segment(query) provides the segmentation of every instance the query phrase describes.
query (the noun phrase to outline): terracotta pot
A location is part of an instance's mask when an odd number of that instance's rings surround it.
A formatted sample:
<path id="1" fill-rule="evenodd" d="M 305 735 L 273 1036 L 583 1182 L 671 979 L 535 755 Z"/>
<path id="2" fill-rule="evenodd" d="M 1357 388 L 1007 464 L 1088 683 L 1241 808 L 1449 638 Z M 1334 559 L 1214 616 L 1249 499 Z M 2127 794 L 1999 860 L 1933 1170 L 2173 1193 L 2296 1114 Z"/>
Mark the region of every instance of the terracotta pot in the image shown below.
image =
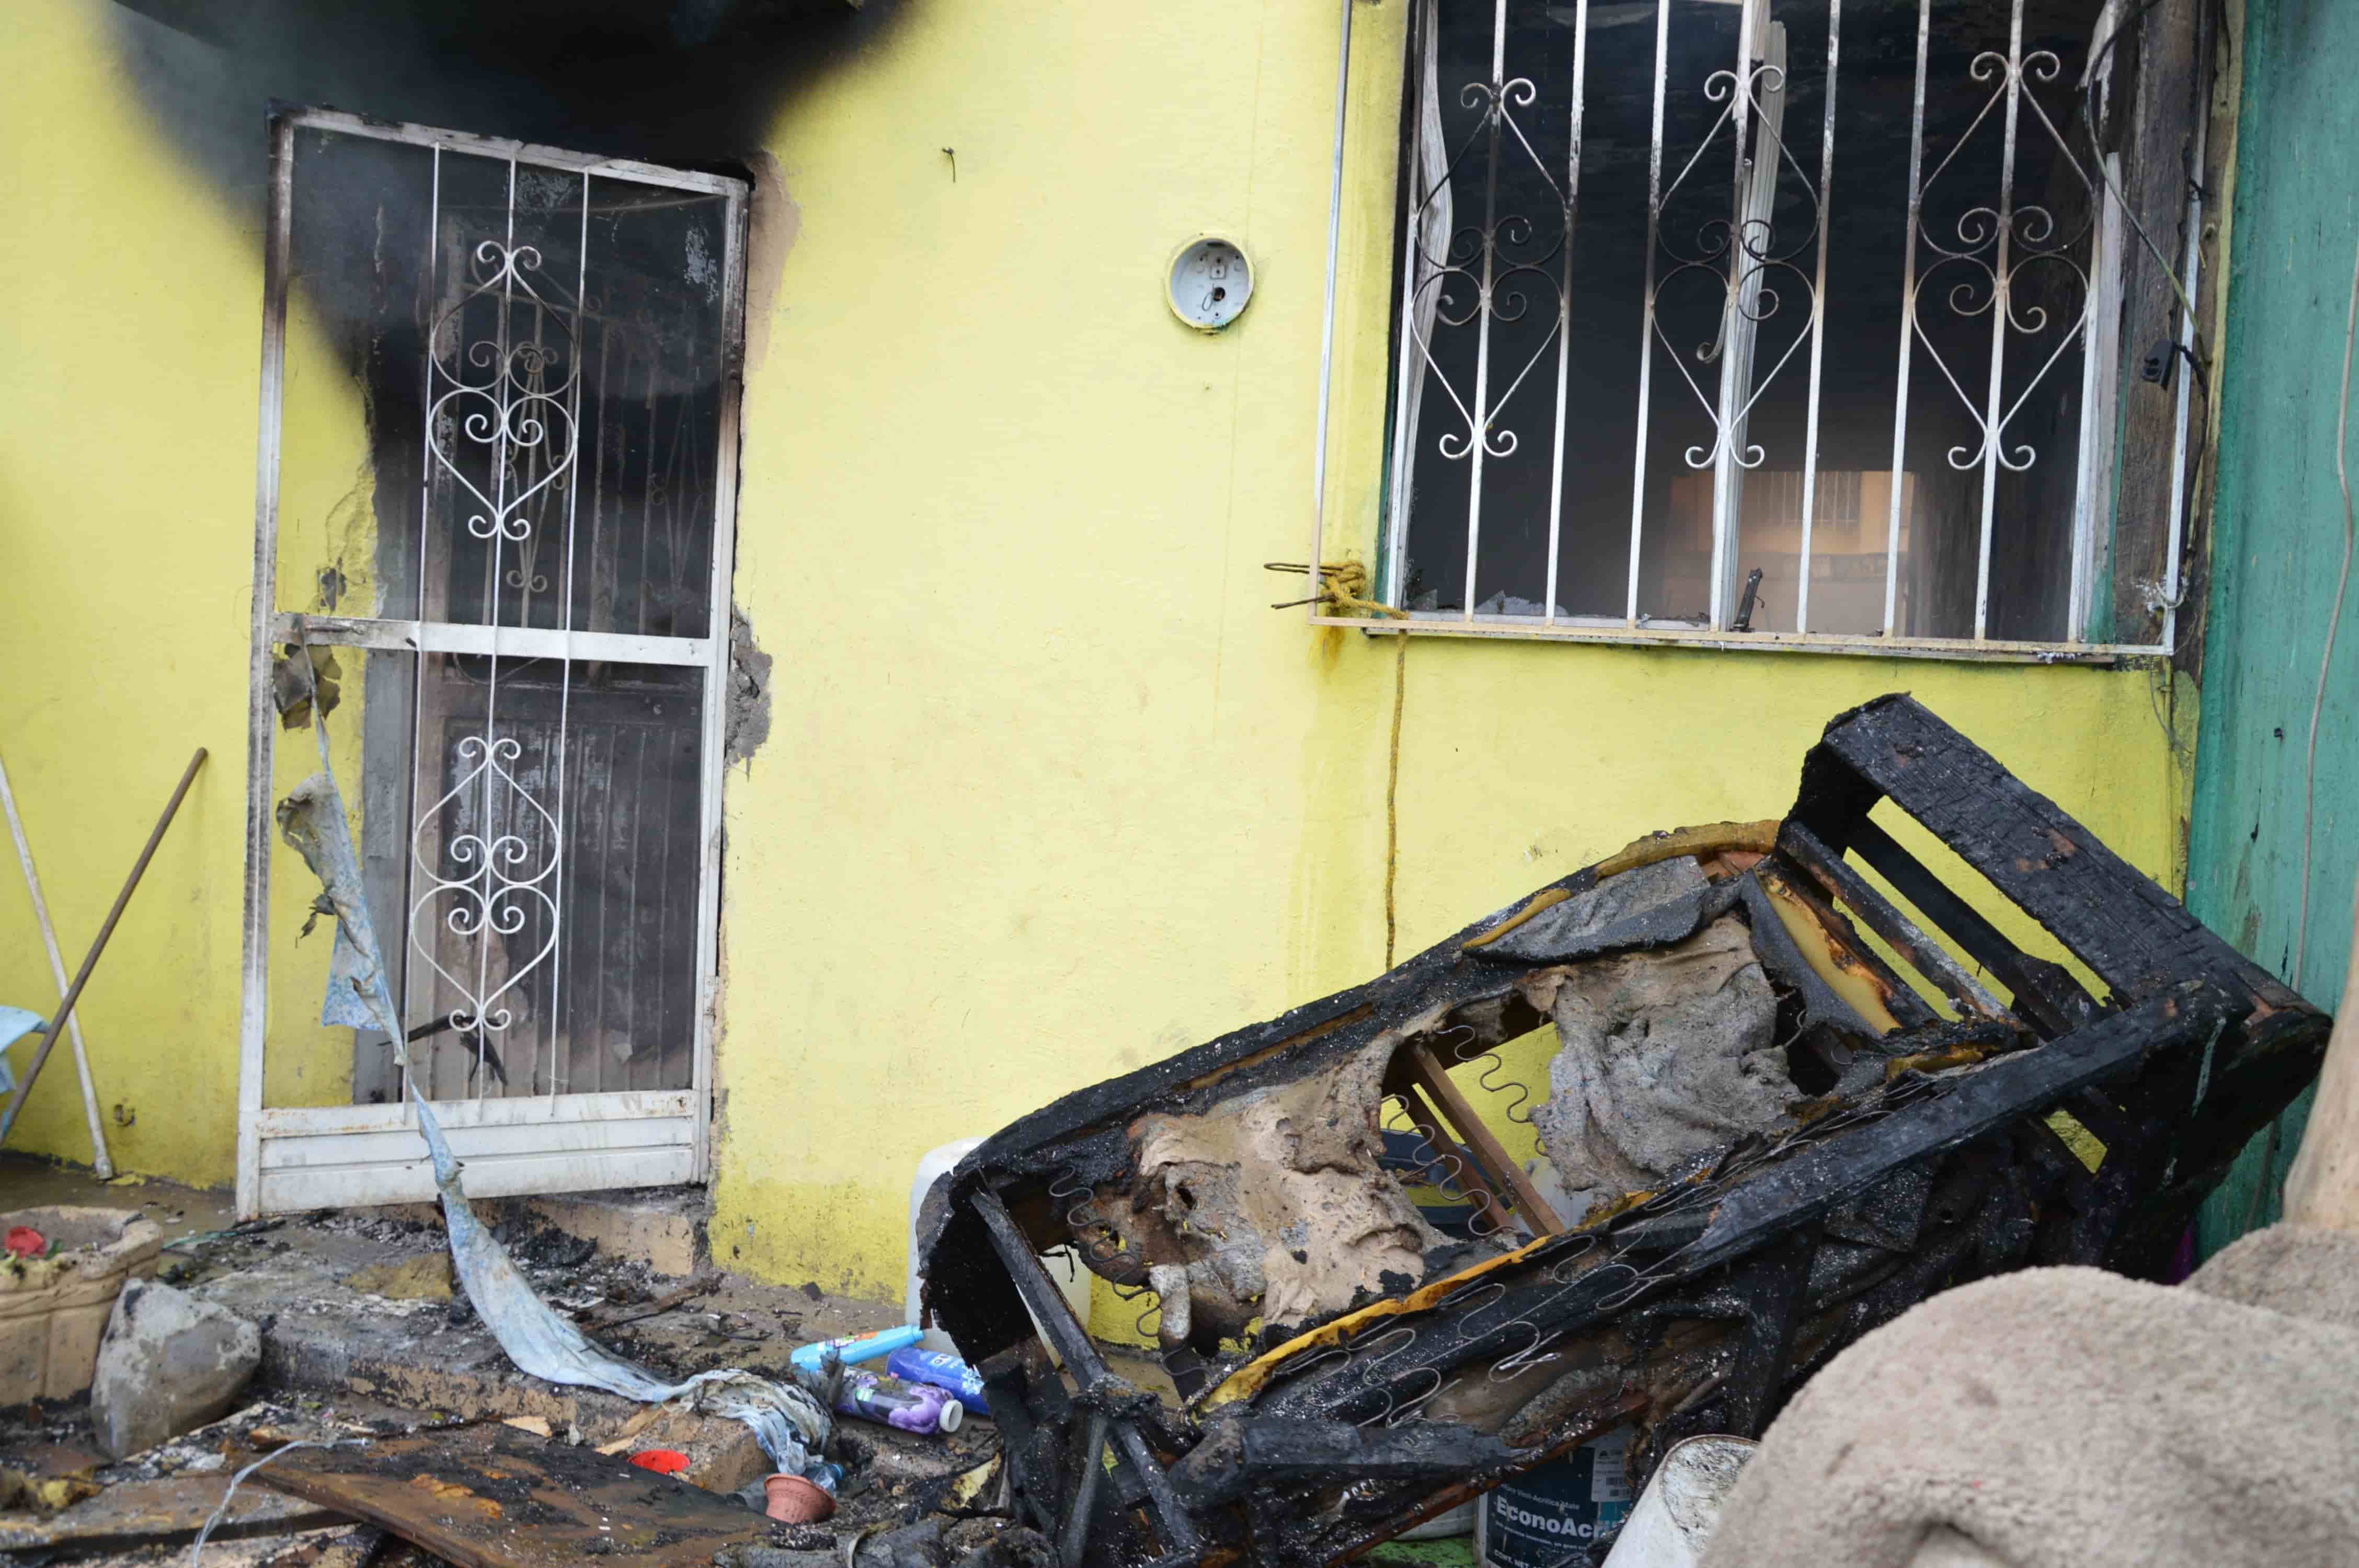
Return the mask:
<path id="1" fill-rule="evenodd" d="M 767 1502 L 766 1516 L 787 1523 L 815 1523 L 830 1518 L 837 1508 L 835 1498 L 814 1483 L 799 1476 L 779 1472 L 766 1477 L 764 1484 Z"/>

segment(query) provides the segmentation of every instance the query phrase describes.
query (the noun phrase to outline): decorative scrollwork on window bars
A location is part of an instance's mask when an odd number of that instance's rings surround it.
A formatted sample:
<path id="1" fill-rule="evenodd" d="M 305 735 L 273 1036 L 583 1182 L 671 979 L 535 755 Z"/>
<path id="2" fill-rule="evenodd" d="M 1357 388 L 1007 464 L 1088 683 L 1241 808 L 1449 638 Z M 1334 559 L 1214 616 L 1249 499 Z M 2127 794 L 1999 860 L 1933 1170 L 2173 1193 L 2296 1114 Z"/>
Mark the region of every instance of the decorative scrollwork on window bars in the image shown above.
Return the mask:
<path id="1" fill-rule="evenodd" d="M 1473 406 L 1453 388 L 1431 352 L 1430 330 L 1415 330 L 1423 309 L 1412 316 L 1416 347 L 1425 364 L 1457 409 L 1466 429 L 1443 431 L 1436 445 L 1444 459 L 1469 460 L 1478 444 L 1490 459 L 1512 456 L 1519 444 L 1516 431 L 1497 427 L 1498 415 L 1549 351 L 1562 324 L 1562 291 L 1545 268 L 1565 250 L 1562 230 L 1544 253 L 1529 254 L 1538 226 L 1529 216 L 1513 213 L 1499 218 L 1487 206 L 1484 224 L 1461 227 L 1451 234 L 1443 255 L 1424 254 L 1414 302 L 1420 308 L 1431 297 L 1431 317 L 1450 328 L 1462 328 L 1483 319 L 1511 322 L 1525 319 L 1532 303 L 1516 280 L 1531 277 L 1546 287 L 1554 303 L 1555 326 L 1495 400 L 1488 396 L 1488 332 L 1481 331 Z M 1460 101 L 1483 115 L 1449 166 L 1453 174 L 1479 141 L 1487 140 L 1494 174 L 1485 187 L 1495 203 L 1495 167 L 1506 129 L 1561 200 L 1561 194 L 1511 112 L 1534 102 L 1538 91 L 1528 79 L 1465 83 Z M 1452 285 L 1473 292 L 1464 305 Z M 1419 212 L 1434 200 L 1430 192 Z"/>
<path id="2" fill-rule="evenodd" d="M 573 404 L 580 373 L 571 314 L 547 303 L 531 281 L 542 264 L 538 247 L 486 239 L 473 248 L 474 281 L 466 295 L 444 310 L 434 325 L 429 358 L 429 447 L 437 472 L 460 487 L 467 499 L 465 526 L 474 538 L 516 548 L 517 560 L 495 581 L 529 596 L 548 591 L 548 577 L 536 569 L 544 532 L 534 525 L 570 484 L 579 444 Z M 460 346 L 471 308 L 482 300 L 496 306 L 495 331 Z M 470 447 L 491 478 L 490 494 L 466 471 Z M 470 380 L 468 366 L 484 373 Z"/>
<path id="3" fill-rule="evenodd" d="M 1737 66 L 1711 70 L 1699 90 L 1720 111 L 1669 181 L 1663 182 L 1665 104 L 1671 89 L 1669 5 L 1658 12 L 1655 120 L 1647 224 L 1647 252 L 1627 611 L 1632 622 L 1639 622 L 1639 573 L 1644 543 L 1652 369 L 1658 355 L 1676 371 L 1710 432 L 1708 440 L 1685 444 L 1680 457 L 1689 470 L 1713 473 L 1710 625 L 1719 630 L 1734 620 L 1731 554 L 1745 473 L 1761 468 L 1770 454 L 1749 438 L 1752 412 L 1807 346 L 1809 423 L 1799 463 L 1804 489 L 1800 510 L 1807 526 L 1814 507 L 1827 229 L 1826 189 L 1832 173 L 1838 0 L 1829 5 L 1829 55 L 1824 82 L 1826 124 L 1820 172 L 1815 179 L 1792 153 L 1783 130 L 1788 70 L 1783 26 L 1769 21 L 1767 5 L 1747 5 L 1741 16 Z M 1667 231 L 1666 211 L 1712 153 L 1723 146 L 1732 160 L 1729 216 L 1700 224 L 1691 249 L 1682 249 Z M 1664 328 L 1659 308 L 1668 290 L 1688 283 L 1705 283 L 1721 299 L 1713 339 L 1683 351 Z M 1791 309 L 1802 324 L 1765 370 L 1756 361 L 1763 325 Z M 1808 220 L 1781 233 L 1775 215 L 1780 184 L 1789 179 L 1806 200 Z M 1808 580 L 1803 579 L 1798 618 L 1806 625 Z M 1715 373 L 1711 384 L 1689 364 L 1690 359 Z"/>
<path id="4" fill-rule="evenodd" d="M 1416 389 L 1430 380 L 1446 395 L 1462 428 L 1443 430 L 1434 444 L 1443 460 L 1470 462 L 1465 605 L 1474 606 L 1484 461 L 1511 458 L 1519 449 L 1518 433 L 1499 424 L 1502 413 L 1552 353 L 1558 363 L 1557 455 L 1560 472 L 1572 206 L 1570 181 L 1550 169 L 1516 114 L 1536 103 L 1538 90 L 1529 78 L 1506 75 L 1505 54 L 1506 2 L 1495 0 L 1491 76 L 1461 85 L 1459 103 L 1478 114 L 1477 121 L 1438 169 L 1430 155 L 1440 141 L 1437 86 L 1428 51 L 1419 165 L 1409 226 L 1412 254 L 1405 310 L 1406 335 L 1417 357 Z M 1500 391 L 1492 391 L 1492 325 L 1523 321 L 1544 289 L 1549 327 Z M 1528 162 L 1555 200 L 1557 222 L 1552 235 L 1532 215 L 1498 211 L 1503 162 Z M 1469 395 L 1461 395 L 1432 350 L 1435 325 L 1475 330 L 1475 365 Z M 1484 176 L 1483 222 L 1458 227 L 1452 221 L 1454 182 L 1481 147 Z M 1432 37 L 1434 10 L 1428 5 L 1420 26 Z"/>
<path id="5" fill-rule="evenodd" d="M 2032 88 L 2059 81 L 2062 63 L 2051 50 L 2023 51 L 2023 4 L 2013 6 L 2008 50 L 1984 50 L 1969 67 L 1972 81 L 1994 85 L 1964 133 L 1911 194 L 1907 333 L 1902 349 L 1901 386 L 1906 396 L 1908 355 L 1920 349 L 1958 399 L 1979 434 L 1975 444 L 1951 446 L 1945 459 L 1958 471 L 1983 470 L 1981 530 L 1974 626 L 1977 640 L 1987 635 L 1993 522 L 1999 472 L 2030 470 L 2038 454 L 2029 442 L 2008 443 L 2007 427 L 2058 364 L 2085 341 L 2093 295 L 2089 260 L 2082 254 L 2093 231 L 2097 186 Z M 2003 139 L 1995 204 L 1976 203 L 1954 218 L 1955 244 L 1937 237 L 1937 226 L 1923 220 L 1926 195 L 1995 118 Z M 2078 206 L 2088 215 L 2071 233 L 2060 235 L 2052 207 L 2015 200 L 2018 143 L 2026 107 L 2077 185 Z M 1988 315 L 1991 330 L 1987 384 L 1979 395 L 1968 390 L 1925 329 L 1928 302 L 1962 319 Z M 2063 330 L 2052 349 L 2017 386 L 2008 386 L 2006 347 L 2010 334 L 2031 341 L 2060 319 Z M 2018 286 L 2033 276 L 2039 268 L 2058 292 L 2049 303 L 2020 301 Z M 1895 471 L 1903 466 L 1905 433 L 1896 439 Z M 1896 486 L 1892 529 L 1897 549 L 1898 504 Z M 1921 43 L 1919 103 L 1923 97 Z"/>
<path id="6" fill-rule="evenodd" d="M 1857 322 L 1886 307 L 1829 297 L 1843 0 L 1748 0 L 1605 9 L 1592 1 L 1495 0 L 1488 6 L 1412 0 L 1408 147 L 1383 597 L 1418 618 L 1522 616 L 1520 594 L 1541 588 L 1533 627 L 1583 634 L 1777 635 L 1737 613 L 1741 518 L 1767 511 L 1756 474 L 1792 475 L 1771 530 L 1797 522 L 1792 636 L 1928 648 L 1992 642 L 1993 523 L 2003 484 L 2026 472 L 2042 527 L 2069 503 L 2070 584 L 2059 634 L 1996 643 L 2005 650 L 2085 642 L 2110 496 L 2104 424 L 2117 414 L 2117 358 L 2100 316 L 2121 287 L 2120 220 L 2145 233 L 2090 131 L 2071 110 L 2071 53 L 2027 27 L 2027 0 L 1923 0 L 1869 10 L 1865 62 L 1851 69 L 1872 91 L 1844 134 L 1862 153 L 1847 201 L 1875 246 L 1853 270 L 1899 264 L 1898 368 L 1890 406 L 1870 411 Z M 1617 615 L 1562 611 L 1557 598 L 1568 509 L 1593 541 L 1595 493 L 1566 499 L 1567 452 L 1594 446 L 1594 428 L 1567 436 L 1569 362 L 1594 313 L 1618 308 L 1618 249 L 1640 213 L 1583 214 L 1602 293 L 1574 297 L 1589 32 L 1605 32 L 1619 73 L 1638 53 L 1616 28 L 1650 20 L 1653 59 L 1625 602 Z M 1810 614 L 1817 524 L 1842 523 L 1846 559 L 1873 559 L 1853 515 L 1819 519 L 1821 489 L 1880 470 L 1886 418 L 1891 439 L 1880 618 L 1846 594 L 1834 613 L 1862 629 L 1819 632 Z M 1642 613 L 1642 568 L 1664 544 L 1664 469 L 1711 478 L 1710 611 Z M 1519 561 L 1482 601 L 1476 585 L 1485 524 L 1501 516 L 1485 475 L 1548 511 L 1544 584 Z M 1466 464 L 1464 589 L 1412 583 L 1411 522 L 1444 509 L 1454 557 L 1457 481 L 1419 490 L 1419 461 Z M 1634 83 L 1617 74 L 1598 145 L 1610 176 L 1632 147 Z M 1535 383 L 1552 355 L 1558 371 L 1552 483 L 1522 472 L 1542 445 Z M 1905 143 L 1889 108 L 1908 57 L 1894 47 L 1913 11 L 1916 69 Z M 1815 96 L 1819 157 L 1787 111 Z M 1971 640 L 1963 634 L 1963 555 L 1977 559 Z M 1842 406 L 1821 410 L 1832 355 L 1845 380 Z M 1571 42 L 1569 80 L 1530 56 Z M 1841 470 L 1820 473 L 1823 429 L 1841 440 Z M 1488 42 L 1488 73 L 1451 67 Z M 1597 367 L 1591 390 L 1621 381 L 1621 367 Z M 2063 386 L 2077 362 L 2080 395 L 2077 412 Z M 2184 429 L 2174 437 L 2173 471 L 2184 470 Z M 1911 459 L 1910 422 L 1931 450 Z M 1980 54 L 1943 54 L 1975 34 Z M 1906 240 L 1886 250 L 1884 214 Z M 1830 341 L 1829 310 L 1851 312 Z M 1980 539 L 1972 534 L 1979 473 Z"/>
<path id="7" fill-rule="evenodd" d="M 543 258 L 537 247 L 486 239 L 473 248 L 470 286 L 434 322 L 427 360 L 429 483 L 455 485 L 456 514 L 469 535 L 491 546 L 485 608 L 495 631 L 503 619 L 502 587 L 516 590 L 517 621 L 528 616 L 532 598 L 550 588 L 538 559 L 571 482 L 578 453 L 579 323 L 533 286 Z M 562 849 L 561 822 L 519 779 L 522 741 L 499 732 L 497 654 L 486 688 L 482 733 L 461 736 L 451 752 L 456 778 L 414 818 L 411 854 L 418 877 L 408 924 L 412 948 L 459 1000 L 445 1018 L 462 1034 L 497 1035 L 516 1022 L 518 988 L 556 954 L 560 921 L 557 885 Z M 443 932 L 458 938 L 473 964 L 445 965 L 437 945 Z M 505 949 L 495 968 L 492 946 L 535 928 L 524 953 Z M 551 756 L 548 771 L 557 775 L 562 757 Z"/>
<path id="8" fill-rule="evenodd" d="M 1771 282 L 1772 274 L 1790 274 L 1807 316 L 1816 322 L 1814 279 L 1798 263 L 1818 234 L 1819 193 L 1787 146 L 1780 128 L 1785 66 L 1755 59 L 1741 71 L 1724 69 L 1711 73 L 1702 90 L 1707 101 L 1726 105 L 1680 171 L 1654 201 L 1658 252 L 1673 264 L 1656 279 L 1648 299 L 1647 326 L 1697 402 L 1713 434 L 1709 444 L 1687 446 L 1681 457 L 1691 470 L 1713 469 L 1725 458 L 1745 470 L 1759 468 L 1767 455 L 1762 446 L 1744 440 L 1747 419 L 1761 395 L 1808 341 L 1814 328 L 1798 334 L 1765 373 L 1755 375 L 1745 340 L 1783 308 L 1784 297 Z M 1709 220 L 1699 227 L 1693 254 L 1682 253 L 1659 232 L 1661 212 L 1725 130 L 1739 148 L 1734 216 Z M 1690 351 L 1696 362 L 1719 368 L 1721 385 L 1708 394 L 1662 326 L 1655 303 L 1672 282 L 1690 274 L 1709 277 L 1726 297 L 1716 337 Z M 1773 168 L 1755 174 L 1765 164 L 1788 167 L 1810 202 L 1811 221 L 1799 242 L 1782 250 L 1769 201 L 1777 180 Z M 1748 116 L 1759 130 L 1750 157 L 1742 151 Z"/>

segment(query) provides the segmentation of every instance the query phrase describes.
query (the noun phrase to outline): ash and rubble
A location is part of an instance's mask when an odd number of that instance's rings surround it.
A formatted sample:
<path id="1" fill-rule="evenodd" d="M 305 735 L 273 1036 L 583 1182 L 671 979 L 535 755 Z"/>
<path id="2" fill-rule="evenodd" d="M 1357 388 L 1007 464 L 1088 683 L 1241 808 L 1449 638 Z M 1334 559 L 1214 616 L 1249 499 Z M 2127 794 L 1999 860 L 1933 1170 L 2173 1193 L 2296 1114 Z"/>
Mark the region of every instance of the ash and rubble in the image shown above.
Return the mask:
<path id="1" fill-rule="evenodd" d="M 237 1470 L 289 1442 L 464 1437 L 503 1424 L 561 1448 L 669 1447 L 688 1452 L 699 1466 L 688 1478 L 649 1485 L 699 1485 L 725 1498 L 759 1484 L 770 1467 L 747 1429 L 723 1417 L 663 1411 L 653 1425 L 635 1402 L 591 1390 L 560 1388 L 516 1371 L 452 1281 L 441 1224 L 404 1211 L 324 1211 L 233 1227 L 214 1195 L 180 1192 L 156 1182 L 128 1200 L 185 1231 L 161 1257 L 158 1280 L 253 1321 L 263 1340 L 262 1368 L 231 1415 L 114 1462 L 99 1449 L 88 1397 L 0 1411 L 0 1472 L 72 1481 L 67 1511 L 0 1507 L 0 1541 L 29 1539 L 78 1509 L 91 1516 L 87 1538 L 0 1552 L 0 1563 L 186 1563 L 190 1541 Z M 533 1287 L 610 1348 L 669 1379 L 734 1366 L 786 1376 L 790 1351 L 807 1341 L 869 1332 L 898 1321 L 897 1308 L 722 1274 L 672 1277 L 539 1220 L 521 1205 L 498 1208 L 494 1228 Z M 833 1517 L 820 1525 L 788 1526 L 747 1514 L 756 1539 L 733 1559 L 750 1568 L 795 1568 L 813 1552 L 841 1564 L 843 1541 L 869 1538 L 857 1561 L 910 1568 L 1024 1562 L 1024 1532 L 997 1544 L 1013 1522 L 984 1495 L 944 1507 L 954 1487 L 993 1461 L 1000 1435 L 987 1421 L 970 1422 L 953 1434 L 926 1437 L 846 1418 L 837 1422 L 827 1456 L 844 1469 Z M 243 1539 L 208 1541 L 203 1561 L 269 1568 L 432 1568 L 443 1560 L 389 1531 L 342 1519 L 274 1531 L 266 1514 Z M 189 1489 L 204 1506 L 173 1512 L 147 1505 L 132 1527 L 100 1511 L 125 1487 L 176 1501 Z M 67 1172 L 43 1171 L 43 1185 L 81 1184 L 83 1202 L 122 1204 L 127 1195 Z M 268 1497 L 268 1465 L 237 1493 Z M 873 1543 L 928 1524 L 882 1556 Z M 158 1539 L 125 1545 L 126 1530 Z"/>

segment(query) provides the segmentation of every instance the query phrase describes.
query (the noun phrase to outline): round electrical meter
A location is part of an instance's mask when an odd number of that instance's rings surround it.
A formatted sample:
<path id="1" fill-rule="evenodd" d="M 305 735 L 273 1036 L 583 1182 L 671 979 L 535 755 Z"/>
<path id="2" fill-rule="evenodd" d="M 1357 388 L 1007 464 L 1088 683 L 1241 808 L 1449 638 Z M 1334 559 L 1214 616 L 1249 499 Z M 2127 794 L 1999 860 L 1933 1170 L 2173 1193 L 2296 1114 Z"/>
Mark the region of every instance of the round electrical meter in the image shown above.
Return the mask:
<path id="1" fill-rule="evenodd" d="M 1237 245 L 1227 240 L 1208 236 L 1185 244 L 1173 258 L 1168 279 L 1167 297 L 1170 308 L 1182 322 L 1199 330 L 1210 332 L 1224 329 L 1243 312 L 1253 295 L 1252 266 Z"/>

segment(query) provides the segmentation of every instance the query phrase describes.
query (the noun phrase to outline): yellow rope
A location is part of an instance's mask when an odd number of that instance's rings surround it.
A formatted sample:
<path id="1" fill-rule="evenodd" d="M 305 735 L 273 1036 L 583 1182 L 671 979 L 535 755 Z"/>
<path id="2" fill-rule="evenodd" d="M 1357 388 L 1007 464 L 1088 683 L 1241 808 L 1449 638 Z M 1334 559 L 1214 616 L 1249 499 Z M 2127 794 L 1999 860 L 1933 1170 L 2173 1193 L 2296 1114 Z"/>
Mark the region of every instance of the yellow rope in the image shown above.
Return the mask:
<path id="1" fill-rule="evenodd" d="M 1314 574 L 1309 563 L 1265 562 L 1265 569 L 1314 576 L 1315 593 L 1311 598 L 1275 604 L 1271 608 L 1288 608 L 1314 603 L 1329 613 L 1343 614 L 1355 613 L 1380 618 L 1408 620 L 1408 611 L 1366 598 L 1372 583 L 1365 564 L 1352 560 L 1322 563 Z"/>

